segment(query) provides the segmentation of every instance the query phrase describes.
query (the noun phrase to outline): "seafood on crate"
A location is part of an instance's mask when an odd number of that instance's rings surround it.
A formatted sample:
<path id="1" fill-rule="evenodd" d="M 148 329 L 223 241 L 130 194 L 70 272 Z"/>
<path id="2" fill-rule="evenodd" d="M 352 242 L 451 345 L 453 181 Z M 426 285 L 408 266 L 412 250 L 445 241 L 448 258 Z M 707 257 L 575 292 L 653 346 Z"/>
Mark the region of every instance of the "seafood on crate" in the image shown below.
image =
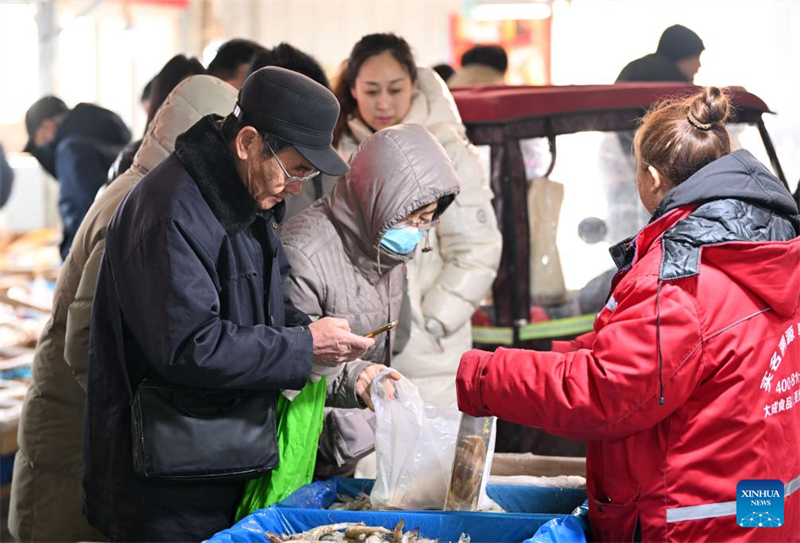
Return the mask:
<path id="1" fill-rule="evenodd" d="M 320 526 L 298 534 L 288 535 L 279 535 L 269 532 L 265 534 L 270 543 L 299 543 L 317 541 L 327 541 L 349 543 L 436 543 L 439 540 L 427 538 L 420 534 L 418 529 L 403 532 L 405 521 L 401 520 L 393 530 L 378 526 L 368 526 L 363 523 L 340 523 Z M 457 543 L 470 543 L 470 537 L 463 533 Z"/>

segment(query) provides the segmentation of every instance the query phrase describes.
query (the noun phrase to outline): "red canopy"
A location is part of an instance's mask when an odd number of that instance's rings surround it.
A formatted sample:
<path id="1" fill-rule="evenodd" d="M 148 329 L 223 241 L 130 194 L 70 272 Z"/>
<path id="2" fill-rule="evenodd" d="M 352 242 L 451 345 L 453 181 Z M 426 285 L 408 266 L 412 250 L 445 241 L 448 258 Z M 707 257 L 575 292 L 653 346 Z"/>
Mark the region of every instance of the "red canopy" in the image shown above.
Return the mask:
<path id="1" fill-rule="evenodd" d="M 609 85 L 542 86 L 490 86 L 454 89 L 453 94 L 465 124 L 495 124 L 535 117 L 545 117 L 568 113 L 594 112 L 614 110 L 625 110 L 647 108 L 661 99 L 674 96 L 684 96 L 699 91 L 701 87 L 677 83 L 624 83 Z M 759 115 L 770 111 L 765 103 L 758 97 L 741 89 L 729 89 L 733 105 L 739 110 L 749 110 L 750 115 L 740 115 L 741 120 L 748 121 L 753 118 L 752 113 Z"/>

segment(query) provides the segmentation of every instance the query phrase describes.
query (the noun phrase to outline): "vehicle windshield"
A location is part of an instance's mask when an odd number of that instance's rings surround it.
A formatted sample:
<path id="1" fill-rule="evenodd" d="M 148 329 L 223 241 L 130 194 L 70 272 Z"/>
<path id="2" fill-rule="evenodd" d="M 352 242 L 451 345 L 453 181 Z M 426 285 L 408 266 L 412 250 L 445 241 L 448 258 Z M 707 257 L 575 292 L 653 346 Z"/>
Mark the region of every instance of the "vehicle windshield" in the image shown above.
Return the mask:
<path id="1" fill-rule="evenodd" d="M 639 200 L 635 182 L 636 166 L 632 148 L 633 132 L 584 132 L 557 137 L 557 160 L 553 170 L 546 179 L 542 177 L 551 163 L 547 138 L 520 140 L 528 182 L 528 203 L 531 238 L 531 304 L 546 307 L 553 317 L 593 313 L 602 308 L 615 267 L 608 250 L 614 244 L 636 234 L 649 220 L 650 216 Z M 733 124 L 729 126 L 734 150 L 745 147 L 766 165 L 771 164 L 756 125 Z M 487 175 L 489 168 L 489 148 L 481 145 L 480 150 Z"/>

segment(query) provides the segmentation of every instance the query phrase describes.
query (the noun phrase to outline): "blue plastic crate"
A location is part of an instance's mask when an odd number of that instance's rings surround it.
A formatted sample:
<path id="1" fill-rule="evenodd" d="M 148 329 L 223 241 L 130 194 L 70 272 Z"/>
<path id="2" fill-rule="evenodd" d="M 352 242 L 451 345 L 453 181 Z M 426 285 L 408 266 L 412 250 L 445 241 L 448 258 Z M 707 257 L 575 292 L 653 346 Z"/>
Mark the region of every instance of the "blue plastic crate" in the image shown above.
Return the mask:
<path id="1" fill-rule="evenodd" d="M 382 526 L 392 530 L 402 518 L 405 523 L 404 531 L 418 528 L 424 536 L 442 541 L 457 541 L 462 533 L 470 534 L 472 542 L 518 543 L 532 536 L 540 526 L 559 515 L 520 513 L 490 513 L 378 511 L 347 511 L 273 507 L 257 511 L 243 519 L 234 526 L 215 535 L 208 541 L 212 543 L 264 543 L 268 541 L 264 532 L 292 534 L 308 530 L 322 525 L 345 522 L 363 522 L 371 526 Z"/>
<path id="2" fill-rule="evenodd" d="M 212 543 L 263 543 L 267 541 L 265 532 L 293 534 L 311 529 L 321 525 L 345 522 L 363 522 L 369 525 L 393 529 L 401 519 L 405 522 L 405 531 L 418 528 L 423 535 L 443 541 L 457 541 L 463 532 L 469 534 L 473 543 L 489 542 L 504 543 L 520 542 L 530 537 L 547 521 L 570 512 L 585 499 L 585 492 L 568 489 L 519 487 L 490 485 L 487 491 L 508 513 L 476 512 L 408 511 L 346 511 L 325 509 L 334 502 L 337 494 L 353 496 L 371 491 L 374 480 L 333 479 L 307 485 L 282 502 L 272 507 L 254 512 L 231 528 L 217 534 L 208 541 Z M 537 508 L 548 509 L 547 513 L 532 511 Z"/>

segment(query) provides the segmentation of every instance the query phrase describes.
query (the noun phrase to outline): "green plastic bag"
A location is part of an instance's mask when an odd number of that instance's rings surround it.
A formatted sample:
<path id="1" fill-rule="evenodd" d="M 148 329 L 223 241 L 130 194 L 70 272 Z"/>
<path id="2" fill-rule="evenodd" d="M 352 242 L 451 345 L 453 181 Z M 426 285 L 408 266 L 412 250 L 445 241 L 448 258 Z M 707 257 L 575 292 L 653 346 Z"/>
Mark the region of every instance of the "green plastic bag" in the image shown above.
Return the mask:
<path id="1" fill-rule="evenodd" d="M 237 521 L 257 510 L 262 509 L 281 501 L 303 486 L 311 482 L 314 471 L 319 438 L 322 430 L 326 397 L 326 381 L 324 377 L 316 383 L 309 381 L 299 394 L 291 402 L 281 393 L 276 404 L 277 430 L 277 438 L 280 461 L 277 467 L 269 473 L 259 478 L 248 481 L 236 515 Z"/>

